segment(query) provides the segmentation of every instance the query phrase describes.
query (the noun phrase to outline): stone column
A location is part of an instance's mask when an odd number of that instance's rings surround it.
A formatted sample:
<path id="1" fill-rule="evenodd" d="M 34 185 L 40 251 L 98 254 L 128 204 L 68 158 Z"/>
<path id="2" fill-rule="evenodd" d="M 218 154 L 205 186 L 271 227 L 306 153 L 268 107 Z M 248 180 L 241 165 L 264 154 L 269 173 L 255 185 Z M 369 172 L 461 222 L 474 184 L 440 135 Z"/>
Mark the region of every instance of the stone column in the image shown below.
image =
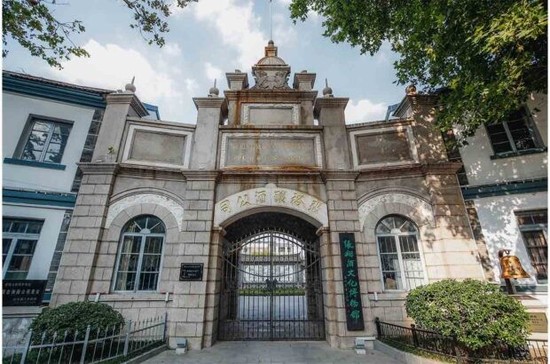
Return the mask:
<path id="1" fill-rule="evenodd" d="M 239 114 L 240 107 L 238 107 L 237 102 L 239 91 L 247 89 L 249 86 L 247 73 L 242 72 L 238 70 L 234 70 L 236 71 L 231 73 L 226 73 L 227 81 L 229 86 L 229 90 L 224 92 L 228 100 L 228 125 L 235 125 L 240 123 L 240 118 Z"/>
<path id="2" fill-rule="evenodd" d="M 218 142 L 218 133 L 219 125 L 223 123 L 224 118 L 227 114 L 227 107 L 224 98 L 214 97 L 206 97 L 204 98 L 192 98 L 195 104 L 198 112 L 197 121 L 191 153 L 190 169 L 201 170 L 216 170 Z"/>
<path id="3" fill-rule="evenodd" d="M 360 229 L 355 182 L 357 174 L 348 172 L 325 172 L 324 176 L 326 182 L 330 235 L 327 252 L 332 256 L 333 277 L 323 277 L 334 283 L 335 306 L 331 309 L 336 313 L 336 318 L 330 317 L 329 320 L 335 321 L 336 333 L 329 333 L 329 343 L 333 346 L 348 348 L 354 346 L 355 337 L 372 336 L 374 331 L 371 321 L 370 306 L 367 293 L 368 289 L 366 285 L 366 268 L 365 261 L 366 249 L 363 235 Z M 340 233 L 353 233 L 355 237 L 356 247 L 357 264 L 360 286 L 363 315 L 365 322 L 365 331 L 348 331 L 345 308 L 342 269 L 343 271 L 340 249 Z"/>
<path id="4" fill-rule="evenodd" d="M 189 282 L 189 294 L 198 298 L 187 311 L 187 317 L 177 317 L 177 309 L 169 316 L 173 318 L 175 325 L 175 338 L 184 337 L 188 339 L 191 349 L 199 349 L 210 342 L 211 338 L 204 338 L 212 335 L 212 323 L 213 317 L 206 314 L 210 311 L 211 301 L 207 300 L 208 292 L 207 287 L 211 287 L 216 276 L 218 267 L 209 265 L 213 262 L 210 258 L 211 254 L 211 243 L 213 238 L 212 229 L 216 179 L 217 179 L 217 172 L 207 171 L 185 171 L 184 175 L 187 182 L 184 201 L 184 214 L 181 238 L 184 251 L 180 253 L 182 262 L 203 263 L 203 281 Z M 210 332 L 206 332 L 207 327 Z"/>
<path id="5" fill-rule="evenodd" d="M 345 98 L 325 97 L 316 99 L 315 106 L 315 114 L 319 121 L 319 125 L 323 126 L 323 134 L 326 162 L 325 168 L 331 170 L 349 170 L 351 167 L 351 162 L 350 145 L 346 128 L 344 111 L 349 99 Z"/>
<path id="6" fill-rule="evenodd" d="M 435 252 L 444 252 L 444 256 L 437 264 L 433 262 L 427 268 L 430 281 L 435 281 L 447 278 L 463 279 L 468 278 L 481 279 L 485 278 L 482 266 L 480 262 L 478 248 L 474 239 L 472 230 L 469 222 L 460 188 L 457 181 L 456 172 L 461 164 L 454 162 L 450 162 L 427 166 L 426 181 L 431 198 L 436 226 L 431 244 Z"/>
<path id="7" fill-rule="evenodd" d="M 106 99 L 107 104 L 92 159 L 93 162 L 116 162 L 121 157 L 122 141 L 127 117 L 131 115 L 142 117 L 148 115 L 148 113 L 143 105 L 131 90 L 126 92 L 109 94 Z"/>
<path id="8" fill-rule="evenodd" d="M 94 273 L 95 265 L 104 229 L 104 224 L 107 213 L 109 201 L 118 167 L 117 163 L 119 156 L 128 115 L 139 116 L 144 116 L 148 114 L 143 105 L 135 95 L 135 86 L 128 84 L 125 92 L 108 94 L 107 99 L 107 104 L 92 159 L 93 163 L 81 163 L 79 166 L 83 173 L 82 182 L 77 199 L 58 273 L 52 296 L 51 306 L 54 306 L 72 301 L 83 301 L 89 293 Z M 110 283 L 106 281 L 101 283 L 103 292 L 108 292 Z M 108 252 L 116 255 L 116 252 Z"/>
<path id="9" fill-rule="evenodd" d="M 212 240 L 210 245 L 209 262 L 209 266 L 206 277 L 207 281 L 206 294 L 206 312 L 204 326 L 205 324 L 204 334 L 203 347 L 210 347 L 215 343 L 217 336 L 217 330 L 220 305 L 221 282 L 222 276 L 222 266 L 223 262 L 222 257 L 222 247 L 225 231 L 221 228 L 217 228 L 212 231 Z"/>
<path id="10" fill-rule="evenodd" d="M 117 171 L 117 165 L 104 163 L 84 163 L 79 165 L 83 172 L 82 182 L 77 199 L 67 238 L 53 291 L 51 303 L 52 307 L 68 302 L 85 300 L 88 294 L 92 279 L 94 275 L 95 264 L 100 248 L 100 242 L 103 236 L 105 219 L 107 214 L 109 200 Z M 104 292 L 109 291 L 109 282 L 105 282 Z M 116 254 L 116 251 L 108 253 Z"/>

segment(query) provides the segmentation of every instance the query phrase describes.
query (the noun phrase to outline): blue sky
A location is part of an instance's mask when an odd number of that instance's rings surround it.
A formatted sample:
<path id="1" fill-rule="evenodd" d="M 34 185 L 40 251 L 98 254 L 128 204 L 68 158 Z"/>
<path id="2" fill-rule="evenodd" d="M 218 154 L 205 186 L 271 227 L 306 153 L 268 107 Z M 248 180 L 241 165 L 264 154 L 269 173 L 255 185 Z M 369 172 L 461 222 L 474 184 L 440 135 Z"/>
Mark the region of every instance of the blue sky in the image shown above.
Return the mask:
<path id="1" fill-rule="evenodd" d="M 58 19 L 64 21 L 75 19 L 83 20 L 87 32 L 73 38 L 74 42 L 84 46 L 91 53 L 91 58 L 76 58 L 63 64 L 64 70 L 51 69 L 45 62 L 32 57 L 12 43 L 8 43 L 9 55 L 3 61 L 3 69 L 94 87 L 121 89 L 136 75 L 137 94 L 142 101 L 158 105 L 163 120 L 195 124 L 196 111 L 191 98 L 206 96 L 215 78 L 221 91 L 227 89 L 225 73 L 238 69 L 249 73 L 249 80 L 252 86 L 251 68 L 262 56 L 269 37 L 269 0 L 201 0 L 175 12 L 169 19 L 170 31 L 166 37 L 166 45 L 162 48 L 147 44 L 138 31 L 130 29 L 131 13 L 119 0 L 62 0 L 52 6 Z M 317 74 L 315 89 L 321 91 L 326 77 L 336 96 L 350 98 L 346 111 L 347 123 L 384 119 L 387 105 L 399 102 L 405 94 L 404 87 L 394 84 L 395 76 L 393 64 L 396 58 L 386 45 L 376 56 L 360 55 L 359 50 L 346 44 L 334 44 L 323 36 L 322 18 L 313 12 L 306 22 L 294 25 L 290 19 L 288 7 L 290 0 L 273 0 L 273 37 L 280 55 L 292 68 L 292 73 L 306 70 Z"/>

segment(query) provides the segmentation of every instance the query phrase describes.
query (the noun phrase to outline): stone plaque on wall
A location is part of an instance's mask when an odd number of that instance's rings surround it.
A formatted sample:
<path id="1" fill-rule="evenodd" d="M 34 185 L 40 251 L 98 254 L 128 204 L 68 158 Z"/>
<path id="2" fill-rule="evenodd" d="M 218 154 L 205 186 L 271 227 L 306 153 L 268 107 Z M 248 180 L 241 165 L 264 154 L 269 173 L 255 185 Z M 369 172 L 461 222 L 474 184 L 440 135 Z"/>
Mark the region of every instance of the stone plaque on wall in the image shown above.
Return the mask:
<path id="1" fill-rule="evenodd" d="M 227 135 L 223 138 L 222 145 L 222 167 L 258 166 L 263 167 L 281 167 L 285 166 L 308 167 L 321 167 L 320 148 L 320 139 L 318 135 L 297 135 L 287 136 L 274 133 L 265 133 L 258 135 Z"/>
<path id="2" fill-rule="evenodd" d="M 356 136 L 357 153 L 359 165 L 406 161 L 410 161 L 413 159 L 411 155 L 409 142 L 406 131 L 389 130 L 391 131 L 383 131 Z"/>
<path id="3" fill-rule="evenodd" d="M 296 104 L 243 104 L 241 124 L 268 125 L 295 125 L 299 124 L 300 105 Z"/>
<path id="4" fill-rule="evenodd" d="M 548 323 L 546 313 L 542 312 L 529 312 L 529 327 L 531 332 L 546 333 L 548 332 Z"/>
<path id="5" fill-rule="evenodd" d="M 182 135 L 167 134 L 136 130 L 133 139 L 129 159 L 141 161 L 157 162 L 178 165 L 182 165 L 184 156 L 186 137 Z"/>

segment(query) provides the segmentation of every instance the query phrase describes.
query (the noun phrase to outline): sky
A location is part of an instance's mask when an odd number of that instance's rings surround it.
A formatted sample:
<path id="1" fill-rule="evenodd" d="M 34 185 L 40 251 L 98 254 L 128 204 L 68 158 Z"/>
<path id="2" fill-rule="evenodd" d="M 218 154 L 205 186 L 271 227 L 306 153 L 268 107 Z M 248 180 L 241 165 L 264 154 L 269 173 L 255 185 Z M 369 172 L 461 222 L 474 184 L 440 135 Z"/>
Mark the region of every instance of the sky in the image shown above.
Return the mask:
<path id="1" fill-rule="evenodd" d="M 405 94 L 404 86 L 395 84 L 395 72 L 393 66 L 396 57 L 386 45 L 374 56 L 360 54 L 359 49 L 350 47 L 347 43 L 335 44 L 323 36 L 322 17 L 315 13 L 310 13 L 306 21 L 293 24 L 288 7 L 291 0 L 273 0 L 271 18 L 268 0 L 200 0 L 174 12 L 169 19 L 170 32 L 165 36 L 166 45 L 161 48 L 147 43 L 137 30 L 129 28 L 133 16 L 120 0 L 59 0 L 52 7 L 56 18 L 61 21 L 82 20 L 87 32 L 71 37 L 73 42 L 82 46 L 90 53 L 91 58 L 75 58 L 62 63 L 62 70 L 49 67 L 44 61 L 31 56 L 14 42 L 8 42 L 9 55 L 3 59 L 3 69 L 81 85 L 115 90 L 122 89 L 135 76 L 136 93 L 142 102 L 158 105 L 162 120 L 196 124 L 197 113 L 192 97 L 206 97 L 216 78 L 221 94 L 228 88 L 225 73 L 237 69 L 248 73 L 250 86 L 255 84 L 250 69 L 264 54 L 264 49 L 270 37 L 270 26 L 272 17 L 273 38 L 279 54 L 291 67 L 290 84 L 295 72 L 305 70 L 316 74 L 315 88 L 321 96 L 326 78 L 336 97 L 350 97 L 345 113 L 347 124 L 384 119 L 388 105 L 399 103 Z"/>

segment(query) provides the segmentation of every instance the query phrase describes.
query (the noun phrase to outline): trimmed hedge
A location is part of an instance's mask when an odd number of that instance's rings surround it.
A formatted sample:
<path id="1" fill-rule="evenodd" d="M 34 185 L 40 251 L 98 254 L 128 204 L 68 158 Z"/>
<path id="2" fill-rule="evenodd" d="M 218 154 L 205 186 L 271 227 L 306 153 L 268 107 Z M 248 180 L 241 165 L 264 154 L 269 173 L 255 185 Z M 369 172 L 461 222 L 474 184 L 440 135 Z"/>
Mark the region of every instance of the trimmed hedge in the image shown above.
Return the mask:
<path id="1" fill-rule="evenodd" d="M 110 306 L 102 303 L 85 301 L 83 302 L 72 302 L 64 304 L 52 309 L 46 309 L 31 323 L 31 328 L 35 333 L 52 332 L 63 332 L 66 330 L 84 332 L 89 324 L 92 330 L 100 328 L 104 329 L 108 327 L 119 326 L 124 323 L 124 317 Z"/>
<path id="2" fill-rule="evenodd" d="M 462 281 L 449 279 L 412 289 L 407 297 L 406 304 L 407 313 L 420 328 L 435 331 L 443 335 L 456 338 L 457 344 L 468 352 L 497 344 L 505 344 L 514 347 L 524 345 L 528 334 L 528 323 L 529 317 L 523 305 L 517 300 L 501 292 L 497 285 L 470 279 Z"/>

